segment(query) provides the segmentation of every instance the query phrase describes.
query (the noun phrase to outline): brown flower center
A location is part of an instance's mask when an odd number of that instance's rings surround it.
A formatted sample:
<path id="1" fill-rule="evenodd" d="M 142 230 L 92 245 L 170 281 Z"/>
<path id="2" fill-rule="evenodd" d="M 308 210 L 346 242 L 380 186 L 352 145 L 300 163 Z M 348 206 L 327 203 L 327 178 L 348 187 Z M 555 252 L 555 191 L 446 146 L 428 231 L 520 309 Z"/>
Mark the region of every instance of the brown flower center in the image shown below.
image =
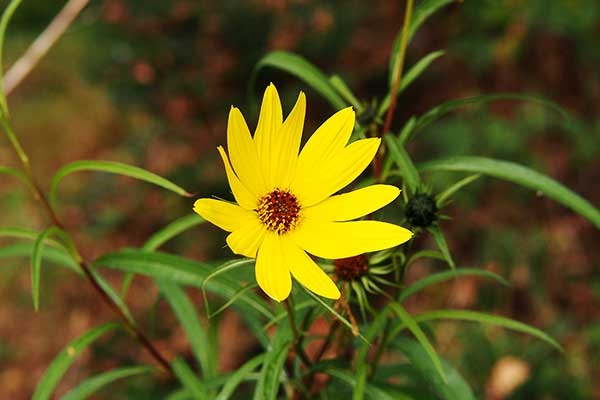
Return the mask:
<path id="1" fill-rule="evenodd" d="M 276 232 L 281 235 L 289 231 L 295 227 L 299 218 L 300 205 L 295 195 L 286 190 L 282 190 L 277 188 L 259 199 L 256 211 L 261 222 L 270 230 Z"/>
<path id="2" fill-rule="evenodd" d="M 346 281 L 350 281 L 358 278 L 368 273 L 369 268 L 368 259 L 365 254 L 361 254 L 353 257 L 338 259 L 334 260 L 334 272 L 337 277 L 342 280 Z"/>

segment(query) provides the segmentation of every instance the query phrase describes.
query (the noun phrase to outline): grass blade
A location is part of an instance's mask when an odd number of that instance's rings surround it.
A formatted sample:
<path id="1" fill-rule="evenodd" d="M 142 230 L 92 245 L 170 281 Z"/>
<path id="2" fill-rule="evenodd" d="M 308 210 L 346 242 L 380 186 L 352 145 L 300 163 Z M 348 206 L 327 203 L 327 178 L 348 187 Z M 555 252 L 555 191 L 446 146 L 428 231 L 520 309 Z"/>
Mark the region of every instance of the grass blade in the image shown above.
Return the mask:
<path id="1" fill-rule="evenodd" d="M 553 179 L 529 168 L 512 162 L 483 157 L 466 157 L 455 157 L 432 161 L 420 165 L 420 169 L 424 171 L 457 171 L 483 174 L 509 181 L 542 193 L 552 199 L 564 205 L 587 219 L 600 229 L 600 211 L 583 198 Z"/>
<path id="2" fill-rule="evenodd" d="M 32 400 L 49 400 L 56 386 L 64 374 L 75 360 L 76 357 L 88 346 L 98 338 L 108 332 L 114 330 L 120 326 L 119 324 L 111 323 L 94 328 L 73 341 L 60 353 L 56 356 L 40 380 L 32 397 Z"/>

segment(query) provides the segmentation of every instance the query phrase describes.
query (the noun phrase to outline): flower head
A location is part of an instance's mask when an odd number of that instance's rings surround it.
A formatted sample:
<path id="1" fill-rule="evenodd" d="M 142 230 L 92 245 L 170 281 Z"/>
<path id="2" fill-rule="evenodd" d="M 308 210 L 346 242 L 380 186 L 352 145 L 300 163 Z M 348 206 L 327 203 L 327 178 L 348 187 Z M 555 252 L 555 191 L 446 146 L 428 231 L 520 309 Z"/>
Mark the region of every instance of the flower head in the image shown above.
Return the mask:
<path id="1" fill-rule="evenodd" d="M 355 115 L 352 108 L 343 109 L 332 116 L 317 129 L 300 151 L 306 104 L 305 95 L 301 91 L 293 109 L 284 121 L 281 104 L 275 87 L 272 83 L 265 91 L 256 130 L 253 138 L 239 109 L 232 107 L 229 116 L 227 132 L 228 153 L 218 147 L 236 203 L 206 198 L 196 200 L 194 210 L 208 221 L 231 233 L 226 238 L 227 243 L 234 253 L 256 259 L 255 273 L 258 284 L 271 298 L 281 301 L 288 297 L 292 284 L 291 276 L 311 291 L 324 297 L 336 299 L 341 295 L 337 286 L 309 255 L 331 259 L 344 258 L 397 246 L 411 238 L 412 233 L 405 228 L 389 223 L 369 220 L 351 221 L 376 211 L 395 199 L 400 191 L 395 186 L 377 184 L 344 194 L 334 195 L 357 178 L 373 160 L 380 143 L 380 138 L 362 139 L 347 145 L 355 123 Z"/>

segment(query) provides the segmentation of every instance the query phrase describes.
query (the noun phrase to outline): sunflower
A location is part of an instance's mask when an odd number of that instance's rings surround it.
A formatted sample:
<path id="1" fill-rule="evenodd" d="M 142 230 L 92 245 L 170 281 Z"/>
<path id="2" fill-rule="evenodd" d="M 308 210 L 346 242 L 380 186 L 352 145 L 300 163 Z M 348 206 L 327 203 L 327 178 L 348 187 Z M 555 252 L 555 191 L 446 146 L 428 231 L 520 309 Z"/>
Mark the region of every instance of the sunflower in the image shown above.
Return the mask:
<path id="1" fill-rule="evenodd" d="M 234 253 L 256 259 L 255 272 L 257 283 L 268 296 L 281 302 L 289 296 L 292 285 L 291 275 L 306 288 L 323 297 L 337 299 L 340 293 L 335 283 L 316 263 L 310 255 L 328 259 L 338 259 L 397 246 L 409 240 L 412 234 L 408 229 L 389 223 L 370 220 L 351 221 L 376 211 L 394 200 L 401 192 L 394 186 L 377 184 L 346 193 L 334 195 L 357 178 L 373 160 L 380 145 L 380 138 L 362 139 L 347 145 L 355 123 L 355 114 L 351 107 L 341 110 L 333 115 L 318 128 L 300 151 L 306 107 L 305 95 L 301 91 L 293 109 L 284 121 L 281 103 L 275 86 L 271 83 L 265 91 L 256 130 L 253 138 L 240 110 L 232 106 L 229 114 L 227 130 L 228 154 L 220 145 L 218 149 L 224 165 L 228 181 L 236 203 L 208 198 L 198 199 L 194 205 L 194 211 L 213 224 L 230 233 L 225 240 Z"/>

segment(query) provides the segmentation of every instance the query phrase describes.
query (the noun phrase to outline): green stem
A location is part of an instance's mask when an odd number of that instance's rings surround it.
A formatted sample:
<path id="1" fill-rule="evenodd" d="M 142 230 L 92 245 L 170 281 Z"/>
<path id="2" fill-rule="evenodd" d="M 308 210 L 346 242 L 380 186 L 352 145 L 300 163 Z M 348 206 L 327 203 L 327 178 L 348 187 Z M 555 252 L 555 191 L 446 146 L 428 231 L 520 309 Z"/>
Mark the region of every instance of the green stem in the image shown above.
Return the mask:
<path id="1" fill-rule="evenodd" d="M 287 312 L 288 317 L 294 340 L 294 347 L 295 351 L 302 361 L 307 367 L 312 365 L 301 344 L 301 336 L 297 328 L 295 321 L 295 314 L 293 305 L 289 297 L 282 303 Z"/>
<path id="2" fill-rule="evenodd" d="M 393 71 L 394 81 L 390 93 L 390 103 L 384 122 L 383 129 L 381 135 L 382 139 L 389 132 L 397 102 L 397 94 L 399 90 L 402 77 L 404 63 L 408 41 L 408 34 L 412 15 L 413 5 L 413 0 L 407 0 L 405 9 L 404 20 L 401 39 L 397 66 L 395 71 Z M 374 173 L 376 180 L 380 181 L 381 177 L 383 161 L 381 151 L 375 159 L 374 166 Z"/>

